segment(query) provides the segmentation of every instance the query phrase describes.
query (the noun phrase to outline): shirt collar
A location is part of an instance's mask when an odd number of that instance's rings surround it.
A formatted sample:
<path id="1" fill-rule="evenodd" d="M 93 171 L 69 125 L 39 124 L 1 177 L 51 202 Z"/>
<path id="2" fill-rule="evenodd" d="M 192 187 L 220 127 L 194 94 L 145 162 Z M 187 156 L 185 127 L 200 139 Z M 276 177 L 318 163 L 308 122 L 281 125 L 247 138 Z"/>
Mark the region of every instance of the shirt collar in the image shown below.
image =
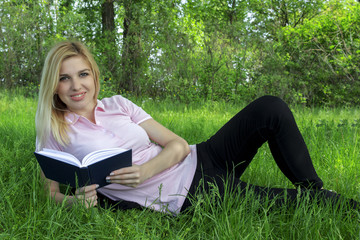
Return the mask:
<path id="1" fill-rule="evenodd" d="M 72 125 L 76 123 L 80 118 L 81 116 L 75 113 L 68 111 L 67 112 L 65 116 L 65 119 L 68 123 Z M 96 111 L 101 111 L 105 112 L 105 107 L 103 103 L 99 100 L 97 100 L 97 106 L 95 108 L 95 117 L 96 115 Z"/>
<path id="2" fill-rule="evenodd" d="M 96 110 L 100 110 L 105 112 L 105 107 L 103 103 L 101 102 L 103 101 L 97 100 L 97 105 L 95 109 Z"/>
<path id="3" fill-rule="evenodd" d="M 65 113 L 65 118 L 66 122 L 72 125 L 76 123 L 79 119 L 80 117 L 81 116 L 77 114 L 69 111 L 67 111 L 66 115 Z"/>

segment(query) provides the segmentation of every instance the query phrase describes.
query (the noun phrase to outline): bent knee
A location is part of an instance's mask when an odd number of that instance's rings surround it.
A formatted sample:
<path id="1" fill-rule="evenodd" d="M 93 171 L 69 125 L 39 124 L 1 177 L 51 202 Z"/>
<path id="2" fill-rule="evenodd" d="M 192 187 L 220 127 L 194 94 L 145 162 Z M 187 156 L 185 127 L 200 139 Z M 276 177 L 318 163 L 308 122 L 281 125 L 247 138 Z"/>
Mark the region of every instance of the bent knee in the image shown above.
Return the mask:
<path id="1" fill-rule="evenodd" d="M 270 95 L 265 95 L 263 96 L 258 98 L 258 100 L 263 101 L 270 104 L 283 104 L 287 105 L 281 98 L 276 96 Z"/>
<path id="2" fill-rule="evenodd" d="M 269 95 L 265 95 L 255 100 L 254 103 L 259 106 L 256 108 L 258 113 L 259 114 L 264 116 L 264 115 L 268 116 L 269 115 L 273 116 L 278 114 L 282 115 L 282 114 L 291 112 L 288 106 L 281 98 L 274 96 Z"/>

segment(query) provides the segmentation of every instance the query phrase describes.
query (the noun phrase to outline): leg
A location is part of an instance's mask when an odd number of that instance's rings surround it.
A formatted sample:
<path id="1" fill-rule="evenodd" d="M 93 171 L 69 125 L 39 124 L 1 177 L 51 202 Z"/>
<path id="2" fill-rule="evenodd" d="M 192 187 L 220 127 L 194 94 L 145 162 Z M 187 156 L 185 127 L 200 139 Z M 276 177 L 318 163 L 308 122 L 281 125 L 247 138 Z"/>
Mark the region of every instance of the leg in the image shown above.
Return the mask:
<path id="1" fill-rule="evenodd" d="M 265 201 L 266 199 L 275 200 L 275 205 L 280 206 L 287 204 L 296 204 L 297 200 L 302 199 L 305 197 L 309 197 L 312 201 L 317 200 L 318 203 L 330 204 L 332 207 L 337 208 L 340 202 L 344 203 L 347 209 L 352 209 L 359 210 L 360 203 L 352 199 L 347 199 L 336 193 L 323 189 L 294 189 L 276 188 L 262 187 L 246 183 L 237 178 L 233 175 L 229 175 L 225 170 L 217 168 L 213 168 L 212 163 L 207 159 L 198 159 L 198 166 L 193 181 L 189 190 L 189 194 L 184 203 L 181 209 L 182 212 L 188 209 L 192 205 L 190 199 L 200 192 L 209 193 L 213 184 L 217 186 L 220 196 L 224 197 L 226 193 L 238 193 L 244 197 L 248 190 L 255 194 L 259 199 L 261 201 Z M 207 166 L 205 170 L 201 166 Z"/>
<path id="2" fill-rule="evenodd" d="M 267 141 L 273 156 L 278 166 L 285 175 L 294 185 L 309 188 L 311 187 L 320 189 L 323 185 L 322 181 L 317 175 L 312 163 L 309 153 L 293 116 L 289 108 L 281 99 L 269 96 L 265 96 L 258 99 L 251 103 L 236 115 L 227 123 L 213 136 L 207 141 L 197 145 L 198 157 L 208 159 L 211 161 L 215 168 L 225 169 L 228 173 L 235 167 L 235 175 L 239 178 L 250 163 L 260 146 Z M 208 166 L 201 166 L 206 169 Z"/>

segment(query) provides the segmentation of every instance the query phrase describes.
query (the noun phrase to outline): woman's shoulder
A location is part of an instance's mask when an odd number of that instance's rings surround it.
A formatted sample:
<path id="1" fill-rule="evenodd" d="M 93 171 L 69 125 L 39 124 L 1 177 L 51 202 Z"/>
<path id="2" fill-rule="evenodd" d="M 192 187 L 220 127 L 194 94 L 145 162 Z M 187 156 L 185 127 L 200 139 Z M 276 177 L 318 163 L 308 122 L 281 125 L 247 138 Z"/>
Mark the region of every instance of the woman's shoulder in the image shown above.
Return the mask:
<path id="1" fill-rule="evenodd" d="M 119 108 L 125 110 L 125 111 L 130 108 L 133 108 L 134 103 L 131 102 L 131 101 L 124 97 L 120 95 L 115 95 L 113 96 L 108 98 L 104 98 L 101 100 L 99 100 L 98 105 L 99 106 L 104 108 L 104 110 L 119 110 Z"/>
<path id="2" fill-rule="evenodd" d="M 142 108 L 126 98 L 120 95 L 116 95 L 109 98 L 105 98 L 98 102 L 98 107 L 102 107 L 104 111 L 109 112 L 107 113 L 122 114 L 128 116 L 136 123 L 138 124 L 147 119 L 151 118 L 151 116 L 142 109 Z"/>
<path id="3" fill-rule="evenodd" d="M 127 101 L 125 100 L 129 101 L 127 99 L 120 95 L 112 95 L 114 96 L 104 98 L 100 100 L 99 101 L 103 103 L 109 103 L 123 101 Z"/>
<path id="4" fill-rule="evenodd" d="M 124 105 L 128 103 L 129 101 L 129 100 L 120 95 L 114 95 L 114 96 L 106 98 L 104 98 L 98 101 L 105 106 L 103 107 L 109 108 L 113 107 L 117 105 Z"/>

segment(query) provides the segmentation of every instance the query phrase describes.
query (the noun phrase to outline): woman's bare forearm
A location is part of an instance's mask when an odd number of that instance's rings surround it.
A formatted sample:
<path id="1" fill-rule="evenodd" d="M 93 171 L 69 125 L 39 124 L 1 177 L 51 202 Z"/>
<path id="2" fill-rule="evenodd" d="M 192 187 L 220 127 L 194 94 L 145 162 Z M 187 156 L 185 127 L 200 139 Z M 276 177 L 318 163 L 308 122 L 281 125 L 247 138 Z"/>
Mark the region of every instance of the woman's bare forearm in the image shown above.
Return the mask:
<path id="1" fill-rule="evenodd" d="M 119 169 L 114 171 L 107 177 L 107 181 L 111 183 L 116 183 L 131 187 L 136 187 L 148 179 L 175 165 L 183 160 L 190 152 L 189 146 L 186 141 L 180 138 L 175 138 L 172 140 L 167 142 L 163 149 L 157 156 L 145 163 L 141 165 L 134 165 L 130 167 Z"/>
<path id="2" fill-rule="evenodd" d="M 141 166 L 144 168 L 144 172 L 147 179 L 152 177 L 165 170 L 171 167 L 184 160 L 185 157 L 190 153 L 190 149 L 188 143 L 180 138 L 170 141 L 156 157 L 145 163 Z"/>

